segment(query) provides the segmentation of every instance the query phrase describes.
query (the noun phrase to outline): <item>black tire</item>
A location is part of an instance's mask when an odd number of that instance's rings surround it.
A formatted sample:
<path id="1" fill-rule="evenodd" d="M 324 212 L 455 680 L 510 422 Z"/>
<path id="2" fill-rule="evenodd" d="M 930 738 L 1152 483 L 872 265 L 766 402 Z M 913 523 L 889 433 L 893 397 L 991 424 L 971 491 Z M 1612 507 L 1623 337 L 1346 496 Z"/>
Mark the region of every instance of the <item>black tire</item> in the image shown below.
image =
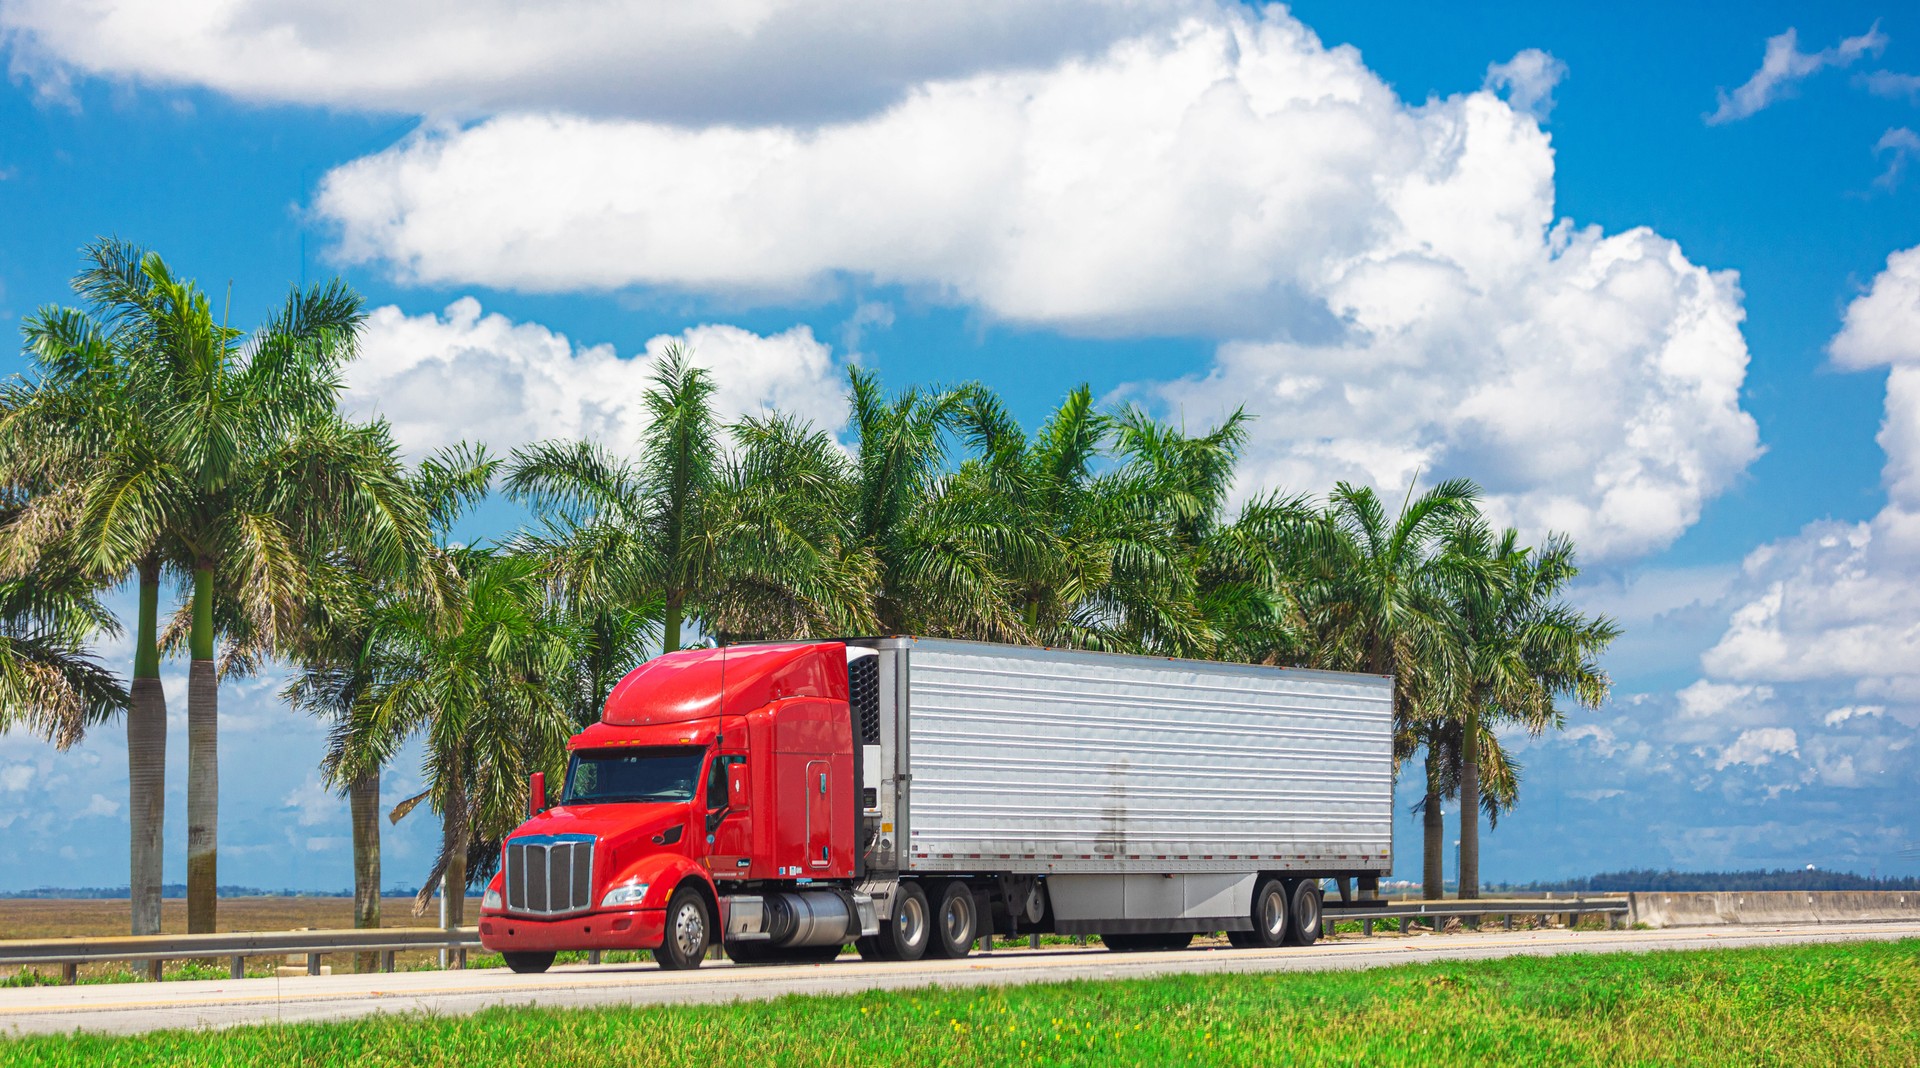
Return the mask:
<path id="1" fill-rule="evenodd" d="M 1285 884 L 1276 879 L 1271 878 L 1260 881 L 1253 894 L 1251 910 L 1252 930 L 1228 933 L 1230 943 L 1239 948 L 1276 948 L 1287 944 L 1292 925 L 1290 917 L 1292 906 Z"/>
<path id="2" fill-rule="evenodd" d="M 1143 935 L 1134 934 L 1110 934 L 1104 933 L 1099 936 L 1105 948 L 1113 952 L 1136 952 L 1147 948 Z"/>
<path id="3" fill-rule="evenodd" d="M 710 912 L 701 894 L 691 887 L 683 886 L 672 894 L 666 910 L 662 944 L 653 954 L 662 970 L 691 970 L 699 967 L 711 942 L 712 925 Z"/>
<path id="4" fill-rule="evenodd" d="M 1316 882 L 1309 880 L 1301 880 L 1292 885 L 1288 896 L 1290 906 L 1285 940 L 1287 944 L 1297 946 L 1310 946 L 1320 937 L 1323 914 L 1323 902 L 1321 890 Z"/>
<path id="5" fill-rule="evenodd" d="M 1146 936 L 1148 940 L 1147 948 L 1157 951 L 1176 951 L 1188 948 L 1193 940 L 1194 934 L 1190 932 L 1169 932 Z"/>
<path id="6" fill-rule="evenodd" d="M 916 962 L 926 955 L 931 941 L 932 924 L 930 907 L 925 893 L 916 881 L 902 881 L 898 886 L 890 918 L 882 923 L 877 935 L 858 939 L 855 945 L 864 960 Z"/>
<path id="7" fill-rule="evenodd" d="M 928 941 L 928 956 L 950 959 L 964 958 L 971 953 L 974 942 L 980 934 L 978 905 L 967 882 L 959 880 L 948 880 L 937 888 L 937 900 L 932 909 L 932 936 Z"/>
<path id="8" fill-rule="evenodd" d="M 552 964 L 557 956 L 554 951 L 525 951 L 523 952 L 503 952 L 502 956 L 506 965 L 515 973 L 528 974 L 537 974 L 545 972 Z"/>

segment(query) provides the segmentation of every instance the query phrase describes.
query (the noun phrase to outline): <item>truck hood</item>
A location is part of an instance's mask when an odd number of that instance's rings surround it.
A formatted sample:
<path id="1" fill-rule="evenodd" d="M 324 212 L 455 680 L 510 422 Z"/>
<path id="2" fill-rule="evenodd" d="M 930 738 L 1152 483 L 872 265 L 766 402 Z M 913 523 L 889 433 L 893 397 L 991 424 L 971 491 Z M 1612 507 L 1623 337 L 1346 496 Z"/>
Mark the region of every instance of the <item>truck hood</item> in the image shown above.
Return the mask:
<path id="1" fill-rule="evenodd" d="M 688 802 L 626 803 L 559 806 L 545 811 L 519 826 L 510 837 L 534 835 L 586 834 L 595 836 L 605 845 L 616 849 L 638 842 L 652 848 L 651 837 L 673 827 L 686 825 Z"/>

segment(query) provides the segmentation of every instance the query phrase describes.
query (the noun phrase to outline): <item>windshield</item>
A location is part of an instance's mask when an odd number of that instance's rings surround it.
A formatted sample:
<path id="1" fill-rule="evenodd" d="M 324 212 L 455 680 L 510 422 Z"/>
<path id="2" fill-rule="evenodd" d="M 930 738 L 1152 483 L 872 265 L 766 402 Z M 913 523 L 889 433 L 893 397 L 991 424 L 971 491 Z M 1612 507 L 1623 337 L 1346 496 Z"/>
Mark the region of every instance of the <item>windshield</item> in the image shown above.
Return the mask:
<path id="1" fill-rule="evenodd" d="M 577 751 L 571 759 L 562 804 L 583 804 L 630 802 L 686 802 L 693 798 L 706 749 L 700 747 L 674 746 Z"/>

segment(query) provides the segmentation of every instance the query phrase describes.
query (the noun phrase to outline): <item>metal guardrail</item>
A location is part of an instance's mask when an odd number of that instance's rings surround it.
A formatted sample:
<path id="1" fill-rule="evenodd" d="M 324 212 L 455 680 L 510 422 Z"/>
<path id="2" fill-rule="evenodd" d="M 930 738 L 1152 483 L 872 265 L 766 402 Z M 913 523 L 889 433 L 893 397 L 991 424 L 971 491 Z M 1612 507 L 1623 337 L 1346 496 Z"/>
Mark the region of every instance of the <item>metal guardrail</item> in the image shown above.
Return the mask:
<path id="1" fill-rule="evenodd" d="M 1499 916 L 1510 931 L 1515 915 L 1547 916 L 1566 915 L 1571 926 L 1580 916 L 1605 915 L 1609 930 L 1630 913 L 1629 899 L 1622 897 L 1599 898 L 1531 899 L 1515 900 L 1489 899 L 1393 902 L 1383 900 L 1325 901 L 1323 911 L 1323 928 L 1331 935 L 1335 921 L 1361 920 L 1363 934 L 1371 935 L 1373 921 L 1379 919 L 1408 920 L 1430 918 L 1437 929 L 1446 919 Z"/>
<path id="2" fill-rule="evenodd" d="M 316 929 L 275 932 L 229 932 L 208 934 L 0 940 L 0 966 L 61 965 L 63 982 L 75 983 L 79 964 L 120 961 L 145 964 L 148 978 L 157 980 L 163 963 L 170 960 L 228 957 L 232 978 L 243 979 L 246 957 L 305 955 L 308 975 L 320 975 L 320 957 L 326 953 L 380 953 L 382 970 L 393 972 L 395 953 L 407 950 L 445 950 L 457 955 L 462 967 L 468 951 L 480 946 L 476 927 L 449 928 Z"/>

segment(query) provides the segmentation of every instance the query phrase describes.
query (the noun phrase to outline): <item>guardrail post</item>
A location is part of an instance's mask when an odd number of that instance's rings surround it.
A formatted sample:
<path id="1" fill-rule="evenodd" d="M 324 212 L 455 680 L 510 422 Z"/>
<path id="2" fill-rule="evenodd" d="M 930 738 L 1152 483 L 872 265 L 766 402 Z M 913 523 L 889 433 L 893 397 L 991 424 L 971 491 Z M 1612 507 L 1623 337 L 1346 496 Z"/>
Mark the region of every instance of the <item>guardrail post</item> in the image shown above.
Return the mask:
<path id="1" fill-rule="evenodd" d="M 162 977 L 163 960 L 156 958 L 145 961 L 147 981 L 160 982 Z"/>
<path id="2" fill-rule="evenodd" d="M 468 951 L 464 946 L 457 951 L 457 969 L 464 970 L 467 968 L 468 960 Z"/>
<path id="3" fill-rule="evenodd" d="M 1029 948 L 1036 950 L 1041 947 L 1041 936 L 1037 931 L 1029 934 Z"/>
<path id="4" fill-rule="evenodd" d="M 1370 917 L 1362 920 L 1362 932 L 1363 936 L 1371 936 L 1373 933 L 1373 921 Z"/>
<path id="5" fill-rule="evenodd" d="M 596 966 L 601 964 L 602 960 L 602 951 L 597 949 L 588 950 L 588 964 Z"/>
<path id="6" fill-rule="evenodd" d="M 245 957 L 241 955 L 232 955 L 229 961 L 231 978 L 237 980 L 245 978 Z"/>
<path id="7" fill-rule="evenodd" d="M 991 956 L 994 950 L 994 935 L 991 931 L 981 934 L 980 941 L 980 951 L 982 955 Z"/>
<path id="8" fill-rule="evenodd" d="M 396 952 L 392 950 L 386 950 L 381 953 L 381 967 L 384 972 L 391 973 L 395 971 Z"/>
<path id="9" fill-rule="evenodd" d="M 69 962 L 62 965 L 62 982 L 66 985 L 72 985 L 77 983 L 78 973 L 78 964 L 74 962 Z"/>

